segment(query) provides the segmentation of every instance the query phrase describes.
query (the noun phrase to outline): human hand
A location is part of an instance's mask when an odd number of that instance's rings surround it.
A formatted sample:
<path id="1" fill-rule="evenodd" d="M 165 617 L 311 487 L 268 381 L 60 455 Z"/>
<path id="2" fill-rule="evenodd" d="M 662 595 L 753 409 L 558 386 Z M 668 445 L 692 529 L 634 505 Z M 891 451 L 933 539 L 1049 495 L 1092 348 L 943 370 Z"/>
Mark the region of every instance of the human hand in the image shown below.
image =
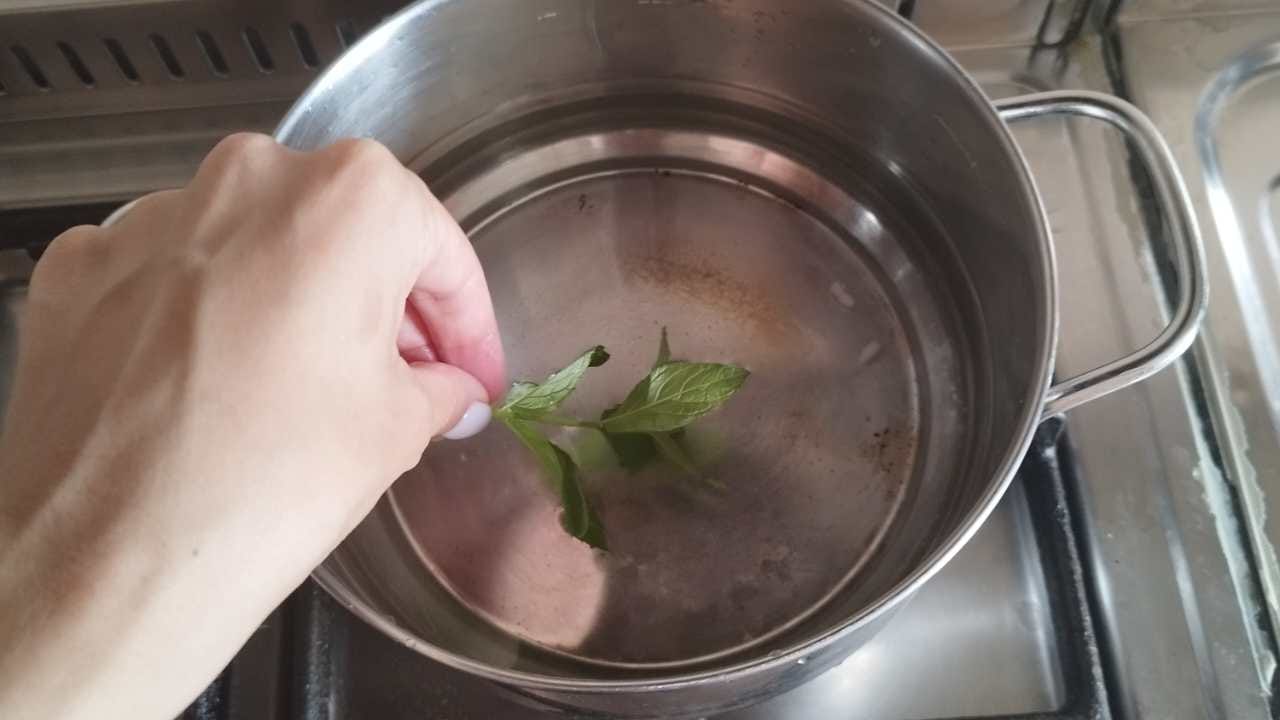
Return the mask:
<path id="1" fill-rule="evenodd" d="M 505 383 L 501 346 L 483 273 L 468 240 L 420 180 L 372 141 L 345 141 L 313 153 L 294 153 L 264 136 L 236 135 L 217 145 L 187 188 L 145 196 L 113 226 L 74 228 L 52 242 L 32 277 L 13 392 L 0 449 L 0 704 L 3 717 L 173 717 L 224 666 L 254 628 L 361 519 L 395 478 L 416 464 L 428 440 L 454 426 L 471 406 L 465 426 L 487 417 L 484 401 L 499 398 Z"/>

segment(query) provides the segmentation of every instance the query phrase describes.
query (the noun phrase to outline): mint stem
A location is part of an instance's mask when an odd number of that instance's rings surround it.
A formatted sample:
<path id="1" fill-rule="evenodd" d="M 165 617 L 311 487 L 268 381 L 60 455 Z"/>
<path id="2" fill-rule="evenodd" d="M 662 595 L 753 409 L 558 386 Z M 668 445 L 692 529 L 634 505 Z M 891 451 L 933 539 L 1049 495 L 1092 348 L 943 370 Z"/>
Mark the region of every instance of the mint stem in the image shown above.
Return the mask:
<path id="1" fill-rule="evenodd" d="M 543 424 L 567 427 L 586 428 L 600 430 L 602 429 L 601 423 L 594 421 L 585 421 L 558 416 L 548 415 L 537 418 L 536 422 Z"/>

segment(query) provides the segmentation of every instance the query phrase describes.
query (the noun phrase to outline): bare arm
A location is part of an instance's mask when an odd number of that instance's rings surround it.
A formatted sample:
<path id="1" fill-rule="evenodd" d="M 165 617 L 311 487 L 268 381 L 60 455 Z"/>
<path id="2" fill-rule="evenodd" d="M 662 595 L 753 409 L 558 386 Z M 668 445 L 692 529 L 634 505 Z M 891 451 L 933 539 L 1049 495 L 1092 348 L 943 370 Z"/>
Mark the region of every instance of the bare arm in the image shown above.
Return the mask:
<path id="1" fill-rule="evenodd" d="M 423 184 L 377 143 L 350 140 L 313 153 L 290 152 L 264 136 L 240 135 L 217 146 L 187 188 L 147 196 L 114 226 L 74 228 L 53 241 L 32 279 L 13 397 L 0 446 L 0 717 L 173 717 L 226 664 L 251 631 L 359 521 L 393 480 L 416 463 L 428 440 L 453 427 L 470 406 L 497 397 L 504 384 L 503 356 L 485 280 L 468 241 Z"/>

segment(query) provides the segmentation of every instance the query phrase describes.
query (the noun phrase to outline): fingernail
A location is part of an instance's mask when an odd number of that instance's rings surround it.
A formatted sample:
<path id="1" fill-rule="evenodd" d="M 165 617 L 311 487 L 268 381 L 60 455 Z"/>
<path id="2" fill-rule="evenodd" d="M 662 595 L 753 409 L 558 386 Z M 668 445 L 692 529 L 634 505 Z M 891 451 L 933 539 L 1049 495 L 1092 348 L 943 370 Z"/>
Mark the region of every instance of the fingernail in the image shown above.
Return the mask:
<path id="1" fill-rule="evenodd" d="M 482 431 L 488 424 L 492 416 L 490 405 L 480 402 L 473 402 L 460 419 L 453 427 L 441 436 L 446 439 L 457 440 L 468 438 Z"/>

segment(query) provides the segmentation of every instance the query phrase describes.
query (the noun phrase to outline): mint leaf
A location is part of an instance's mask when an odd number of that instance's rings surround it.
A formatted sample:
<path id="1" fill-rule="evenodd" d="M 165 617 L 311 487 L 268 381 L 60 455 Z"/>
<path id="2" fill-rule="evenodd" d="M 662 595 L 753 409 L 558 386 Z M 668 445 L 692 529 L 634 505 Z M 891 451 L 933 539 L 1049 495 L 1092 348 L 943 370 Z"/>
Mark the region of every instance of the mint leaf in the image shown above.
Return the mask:
<path id="1" fill-rule="evenodd" d="M 669 433 L 655 433 L 650 435 L 657 449 L 664 458 L 687 473 L 696 477 L 700 477 L 699 471 L 680 445 L 673 439 Z"/>
<path id="2" fill-rule="evenodd" d="M 530 423 L 503 416 L 502 421 L 536 457 L 540 464 L 545 478 L 558 495 L 560 494 L 562 471 L 558 455 L 555 453 L 553 444 Z"/>
<path id="3" fill-rule="evenodd" d="M 513 405 L 539 386 L 535 383 L 524 381 L 515 381 L 504 397 L 503 406 Z"/>
<path id="4" fill-rule="evenodd" d="M 652 372 L 633 387 L 623 402 L 603 412 L 600 419 L 603 421 L 616 414 L 625 406 L 641 403 L 648 392 L 650 380 Z M 666 326 L 662 326 L 661 332 L 659 350 L 652 369 L 656 369 L 664 365 L 671 364 L 671 354 Z"/>
<path id="5" fill-rule="evenodd" d="M 561 470 L 560 487 L 560 497 L 563 510 L 561 516 L 561 524 L 569 534 L 598 549 L 607 550 L 607 544 L 602 526 L 598 518 L 590 506 L 578 480 L 576 465 L 570 456 L 560 447 L 548 442 L 559 460 Z"/>
<path id="6" fill-rule="evenodd" d="M 601 345 L 589 350 L 542 383 L 516 382 L 494 413 L 538 459 L 542 473 L 561 503 L 560 523 L 569 534 L 598 549 L 608 549 L 604 530 L 579 481 L 579 469 L 572 456 L 541 433 L 538 425 L 554 425 L 599 430 L 625 469 L 636 470 L 660 457 L 694 477 L 720 488 L 724 486 L 701 475 L 680 441 L 684 428 L 696 419 L 718 408 L 741 387 L 749 372 L 727 364 L 672 362 L 667 332 L 663 326 L 656 360 L 650 372 L 634 386 L 622 403 L 603 412 L 598 423 L 555 414 L 556 409 L 573 392 L 588 368 L 601 365 L 610 357 Z"/>
<path id="7" fill-rule="evenodd" d="M 719 487 L 724 487 L 704 477 L 678 440 L 684 433 L 684 427 L 671 432 L 603 432 L 604 437 L 616 455 L 621 466 L 625 469 L 633 472 L 643 468 L 660 456 L 689 475 Z M 606 421 L 617 413 L 628 402 L 639 403 L 649 391 L 651 377 L 646 377 L 632 389 L 624 403 L 604 411 L 601 416 L 601 425 L 607 427 Z M 657 368 L 672 363 L 667 329 L 664 325 L 661 332 L 658 354 L 653 367 Z"/>
<path id="8" fill-rule="evenodd" d="M 657 458 L 658 451 L 653 438 L 649 434 L 639 433 L 612 433 L 604 432 L 604 437 L 615 454 L 621 467 L 633 472 L 641 469 Z"/>
<path id="9" fill-rule="evenodd" d="M 689 456 L 676 436 L 680 431 L 673 433 L 655 433 L 650 435 L 658 451 L 666 460 L 696 479 L 718 489 L 725 489 L 724 484 L 703 474 Z"/>
<path id="10" fill-rule="evenodd" d="M 601 430 L 606 440 L 618 459 L 620 465 L 625 469 L 633 472 L 641 469 L 657 457 L 657 449 L 651 437 L 643 433 L 618 433 Z M 621 404 L 605 410 L 601 415 L 601 424 L 617 413 Z"/>
<path id="11" fill-rule="evenodd" d="M 742 386 L 749 374 L 745 369 L 727 365 L 711 363 L 670 362 L 655 368 L 637 384 L 615 411 L 601 421 L 601 426 L 606 432 L 615 433 L 639 432 L 646 433 L 667 432 L 683 428 L 698 418 L 716 409 L 726 401 Z"/>
<path id="12" fill-rule="evenodd" d="M 609 359 L 609 355 L 602 345 L 586 351 L 565 368 L 550 375 L 546 381 L 540 384 L 518 382 L 514 384 L 501 405 L 497 409 L 498 414 L 526 420 L 537 420 L 556 408 L 571 394 L 588 368 L 602 365 Z"/>
<path id="13" fill-rule="evenodd" d="M 543 474 L 559 498 L 562 508 L 560 520 L 562 527 L 571 535 L 598 549 L 607 550 L 607 545 L 602 525 L 589 503 L 578 479 L 577 468 L 571 456 L 544 436 L 529 422 L 505 416 L 502 420 L 539 461 Z"/>

